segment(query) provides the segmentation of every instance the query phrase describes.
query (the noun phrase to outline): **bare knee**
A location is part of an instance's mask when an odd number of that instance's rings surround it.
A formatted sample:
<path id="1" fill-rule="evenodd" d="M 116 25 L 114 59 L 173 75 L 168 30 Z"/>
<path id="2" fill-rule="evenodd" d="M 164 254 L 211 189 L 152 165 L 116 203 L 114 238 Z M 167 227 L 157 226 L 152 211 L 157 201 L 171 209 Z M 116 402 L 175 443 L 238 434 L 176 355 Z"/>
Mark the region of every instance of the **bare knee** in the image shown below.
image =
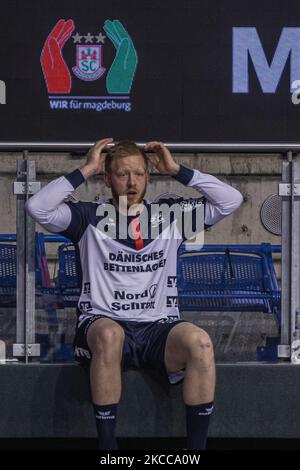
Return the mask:
<path id="1" fill-rule="evenodd" d="M 123 329 L 115 322 L 111 321 L 107 321 L 102 322 L 99 320 L 94 323 L 90 328 L 87 335 L 87 340 L 90 348 L 93 354 L 112 355 L 120 354 L 122 350 L 125 336 Z"/>
<path id="2" fill-rule="evenodd" d="M 188 361 L 197 362 L 199 366 L 206 367 L 210 367 L 214 362 L 214 358 L 213 345 L 210 336 L 203 330 L 199 328 L 199 331 L 194 331 L 190 333 L 187 339 L 187 345 L 186 343 Z"/>

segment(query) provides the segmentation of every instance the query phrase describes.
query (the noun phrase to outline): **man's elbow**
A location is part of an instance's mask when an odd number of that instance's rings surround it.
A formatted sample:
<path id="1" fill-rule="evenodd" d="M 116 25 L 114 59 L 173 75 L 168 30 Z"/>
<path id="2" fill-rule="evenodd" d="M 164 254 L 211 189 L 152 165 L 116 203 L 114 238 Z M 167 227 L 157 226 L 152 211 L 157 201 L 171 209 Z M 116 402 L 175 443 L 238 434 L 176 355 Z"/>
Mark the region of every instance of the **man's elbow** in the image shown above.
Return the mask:
<path id="1" fill-rule="evenodd" d="M 26 202 L 24 207 L 26 212 L 32 217 L 34 213 L 33 205 L 31 199 L 33 198 L 29 198 Z"/>
<path id="2" fill-rule="evenodd" d="M 24 208 L 27 213 L 35 220 L 38 221 L 38 220 L 43 212 L 43 211 L 40 206 L 41 205 L 36 204 L 36 202 L 32 196 L 31 198 L 29 198 L 25 204 Z"/>
<path id="3" fill-rule="evenodd" d="M 237 210 L 242 204 L 244 202 L 244 198 L 240 191 L 236 190 L 238 189 L 233 188 L 235 192 L 235 195 L 233 203 L 234 208 L 233 211 Z"/>
<path id="4" fill-rule="evenodd" d="M 242 204 L 244 200 L 243 196 L 237 189 L 233 188 L 230 189 L 232 189 L 230 201 L 223 207 L 223 215 L 229 215 L 236 211 Z"/>

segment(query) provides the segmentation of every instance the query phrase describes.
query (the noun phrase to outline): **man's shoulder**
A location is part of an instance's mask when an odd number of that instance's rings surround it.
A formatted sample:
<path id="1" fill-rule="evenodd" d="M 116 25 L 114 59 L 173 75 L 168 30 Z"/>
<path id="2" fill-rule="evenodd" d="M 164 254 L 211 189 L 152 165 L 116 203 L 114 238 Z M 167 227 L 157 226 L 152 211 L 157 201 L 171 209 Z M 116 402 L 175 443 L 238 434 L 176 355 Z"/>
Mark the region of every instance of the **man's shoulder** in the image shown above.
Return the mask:
<path id="1" fill-rule="evenodd" d="M 83 201 L 82 199 L 78 199 L 74 194 L 69 194 L 64 200 L 64 202 L 71 202 L 85 204 L 101 204 L 108 203 L 109 201 L 109 199 L 98 199 L 98 198 L 93 201 Z"/>
<path id="2" fill-rule="evenodd" d="M 109 204 L 109 200 L 104 200 L 86 201 L 80 200 L 72 195 L 64 199 L 64 203 L 68 205 L 72 212 L 73 213 L 81 216 L 90 220 L 94 220 L 97 214 L 98 207 L 105 207 L 106 204 Z"/>
<path id="3" fill-rule="evenodd" d="M 99 200 L 97 199 L 93 201 L 87 201 L 81 200 L 77 198 L 73 195 L 71 194 L 64 199 L 64 202 L 67 203 L 75 204 L 79 206 L 90 208 L 94 208 L 96 209 L 98 205 L 106 204 L 110 202 L 109 201 L 108 199 Z"/>
<path id="4" fill-rule="evenodd" d="M 155 205 L 159 206 L 163 205 L 171 207 L 178 205 L 182 211 L 186 211 L 197 208 L 205 203 L 205 198 L 202 196 L 196 198 L 190 197 L 185 197 L 177 195 L 163 195 L 152 201 L 146 201 L 150 206 Z"/>

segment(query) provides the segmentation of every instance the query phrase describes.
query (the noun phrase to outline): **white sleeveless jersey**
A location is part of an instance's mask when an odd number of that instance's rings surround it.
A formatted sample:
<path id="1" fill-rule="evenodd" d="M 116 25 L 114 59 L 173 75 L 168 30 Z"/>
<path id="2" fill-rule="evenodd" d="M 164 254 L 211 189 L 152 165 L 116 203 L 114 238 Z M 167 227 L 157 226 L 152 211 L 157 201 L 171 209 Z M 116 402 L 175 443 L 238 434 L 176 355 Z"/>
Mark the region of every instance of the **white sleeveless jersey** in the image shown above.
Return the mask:
<path id="1" fill-rule="evenodd" d="M 82 289 L 78 304 L 78 315 L 102 314 L 116 320 L 139 321 L 147 322 L 162 319 L 175 319 L 180 317 L 177 294 L 177 252 L 180 245 L 186 238 L 181 229 L 182 221 L 178 222 L 187 212 L 191 212 L 193 221 L 195 217 L 202 218 L 202 228 L 212 225 L 231 213 L 242 203 L 242 196 L 237 190 L 212 176 L 180 166 L 180 170 L 174 178 L 184 184 L 199 190 L 204 196 L 194 199 L 180 199 L 164 198 L 154 203 L 144 200 L 147 216 L 141 229 L 138 241 L 119 229 L 119 213 L 115 210 L 115 215 L 107 217 L 104 209 L 110 201 L 95 202 L 65 201 L 84 180 L 80 170 L 76 170 L 65 177 L 61 177 L 51 182 L 30 198 L 26 205 L 26 210 L 34 219 L 51 232 L 62 234 L 74 243 L 80 258 L 81 270 L 79 274 Z M 166 217 L 166 208 L 171 208 L 175 202 L 179 207 L 177 216 Z M 126 229 L 135 227 L 138 220 L 132 216 L 126 220 Z M 164 205 L 163 217 L 156 209 Z M 153 230 L 158 230 L 158 236 L 153 236 Z M 144 238 L 143 229 L 148 230 Z M 116 237 L 111 236 L 115 232 Z"/>

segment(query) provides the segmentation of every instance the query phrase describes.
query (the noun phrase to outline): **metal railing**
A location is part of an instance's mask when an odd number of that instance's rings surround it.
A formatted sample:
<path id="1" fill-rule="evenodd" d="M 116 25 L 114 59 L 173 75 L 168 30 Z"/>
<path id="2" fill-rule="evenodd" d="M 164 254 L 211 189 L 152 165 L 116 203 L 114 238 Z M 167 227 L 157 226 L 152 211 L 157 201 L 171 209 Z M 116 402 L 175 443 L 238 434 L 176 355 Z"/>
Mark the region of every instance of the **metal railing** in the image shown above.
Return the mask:
<path id="1" fill-rule="evenodd" d="M 168 148 L 175 152 L 184 152 L 188 153 L 203 152 L 217 152 L 222 153 L 231 152 L 236 153 L 251 152 L 282 153 L 286 153 L 290 151 L 296 153 L 300 152 L 300 143 L 286 142 L 272 143 L 268 142 L 256 143 L 251 142 L 229 143 L 222 143 L 202 142 L 198 143 L 170 142 L 164 142 Z M 64 151 L 84 151 L 90 148 L 95 142 L 0 142 L 0 151 L 25 151 L 23 150 L 34 151 L 55 151 L 59 150 Z M 137 145 L 144 146 L 146 142 L 137 142 Z"/>

